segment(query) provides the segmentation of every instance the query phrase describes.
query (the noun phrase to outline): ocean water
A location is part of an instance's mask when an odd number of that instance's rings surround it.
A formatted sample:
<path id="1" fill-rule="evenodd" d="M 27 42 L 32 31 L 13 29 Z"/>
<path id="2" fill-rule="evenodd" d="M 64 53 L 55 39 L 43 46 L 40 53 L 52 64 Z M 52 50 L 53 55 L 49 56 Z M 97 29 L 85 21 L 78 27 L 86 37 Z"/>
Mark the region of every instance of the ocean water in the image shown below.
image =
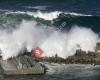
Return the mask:
<path id="1" fill-rule="evenodd" d="M 91 65 L 87 64 L 89 65 L 81 64 L 52 64 L 54 63 L 46 65 L 48 66 L 48 72 L 44 75 L 26 75 L 12 76 L 0 76 L 0 80 L 99 80 L 100 78 L 100 73 L 99 75 L 100 71 L 100 66 L 99 65 L 93 66 L 95 65 Z"/>
<path id="2" fill-rule="evenodd" d="M 100 29 L 100 0 L 0 0 L 0 34 L 2 31 L 6 31 L 7 33 L 11 33 L 15 30 L 16 30 L 20 27 L 19 25 L 24 21 L 34 21 L 40 26 L 38 27 L 48 26 L 52 28 L 53 27 L 62 32 L 68 31 L 75 25 L 92 29 L 95 33 L 99 35 Z M 0 80 L 99 80 L 100 78 L 100 66 L 87 65 L 71 64 L 52 64 L 48 65 L 47 65 L 49 70 L 48 71 L 45 75 L 30 75 L 12 76 L 0 76 Z M 7 39 L 8 39 L 8 38 L 3 37 L 1 38 Z M 11 38 L 10 37 L 9 40 L 11 39 L 11 42 L 13 39 Z M 1 50 L 7 49 L 6 47 Z M 0 48 L 2 47 L 1 45 Z M 1 34 L 0 36 L 2 36 Z M 38 39 L 37 37 L 36 39 Z M 0 40 L 2 41 L 1 39 Z M 12 51 L 12 48 L 11 49 Z"/>

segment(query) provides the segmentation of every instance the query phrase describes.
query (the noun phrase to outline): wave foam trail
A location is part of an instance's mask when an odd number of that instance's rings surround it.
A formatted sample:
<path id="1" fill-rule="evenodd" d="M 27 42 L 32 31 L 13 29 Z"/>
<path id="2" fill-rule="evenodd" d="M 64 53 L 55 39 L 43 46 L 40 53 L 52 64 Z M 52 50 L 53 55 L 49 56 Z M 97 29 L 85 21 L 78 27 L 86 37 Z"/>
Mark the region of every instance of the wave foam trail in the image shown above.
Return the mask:
<path id="1" fill-rule="evenodd" d="M 65 12 L 65 14 L 67 14 L 77 16 L 92 16 L 94 15 L 89 15 L 80 13 L 70 12 Z"/>
<path id="2" fill-rule="evenodd" d="M 47 26 L 43 26 L 37 25 L 37 23 L 33 21 L 24 21 L 20 24 L 19 28 L 14 30 L 13 32 L 9 33 L 5 31 L 0 30 L 0 48 L 2 53 L 1 54 L 4 60 L 9 58 L 12 57 L 16 56 L 21 53 L 23 52 L 24 48 L 26 48 L 29 52 L 33 49 L 37 47 L 40 47 L 44 52 L 45 53 L 41 56 L 47 56 L 47 57 L 51 56 L 55 56 L 55 54 L 63 58 L 68 58 L 66 57 L 74 55 L 76 50 L 79 49 L 81 49 L 85 51 L 94 51 L 99 38 L 97 34 L 93 32 L 90 28 L 80 27 L 76 26 L 72 27 L 72 29 L 66 32 L 61 32 L 58 30 L 52 27 Z"/>
<path id="3" fill-rule="evenodd" d="M 43 11 L 37 10 L 39 11 L 34 12 L 26 11 L 27 12 L 21 11 L 14 11 L 16 12 L 12 11 L 6 11 L 5 15 L 6 14 L 15 14 L 13 13 L 18 14 L 24 14 L 22 15 L 26 14 L 30 16 L 32 16 L 36 18 L 40 18 L 46 20 L 52 20 L 58 18 L 59 15 L 64 13 L 67 17 L 68 15 L 77 16 L 92 16 L 94 15 L 89 15 L 80 13 L 70 12 L 56 11 L 49 12 Z M 37 6 L 36 8 L 40 7 L 43 8 L 41 6 Z M 33 7 L 29 6 L 31 7 L 28 8 L 35 8 Z M 44 5 L 43 7 L 45 7 Z M 2 11 L 2 10 L 1 9 L 1 11 Z"/>
<path id="4" fill-rule="evenodd" d="M 52 20 L 58 17 L 59 14 L 63 12 L 58 11 L 48 12 L 37 11 L 35 12 L 28 12 L 30 11 L 25 12 L 19 11 L 13 12 L 9 11 L 11 12 L 6 12 L 6 14 L 15 14 L 13 13 L 20 14 L 26 14 L 32 16 L 36 18 L 41 18 L 45 20 Z"/>
<path id="5" fill-rule="evenodd" d="M 46 20 L 52 20 L 58 17 L 58 15 L 62 12 L 57 11 L 46 13 L 45 11 L 45 13 L 38 11 L 37 12 L 32 14 L 34 15 L 32 16 L 42 18 Z"/>

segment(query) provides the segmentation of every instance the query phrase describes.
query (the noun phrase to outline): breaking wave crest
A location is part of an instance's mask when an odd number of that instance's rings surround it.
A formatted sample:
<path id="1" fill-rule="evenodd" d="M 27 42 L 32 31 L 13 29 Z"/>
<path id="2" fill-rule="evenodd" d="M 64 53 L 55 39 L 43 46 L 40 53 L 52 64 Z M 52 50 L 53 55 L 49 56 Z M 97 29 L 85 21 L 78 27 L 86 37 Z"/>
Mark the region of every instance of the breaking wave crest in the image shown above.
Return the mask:
<path id="1" fill-rule="evenodd" d="M 40 47 L 44 52 L 45 53 L 41 56 L 53 56 L 56 54 L 61 57 L 64 58 L 68 58 L 66 57 L 74 55 L 77 49 L 81 49 L 87 52 L 90 51 L 94 51 L 96 46 L 96 44 L 99 40 L 100 42 L 99 35 L 94 32 L 91 27 L 87 27 L 90 26 L 96 26 L 98 27 L 100 23 L 98 23 L 100 20 L 99 16 L 86 15 L 73 13 L 63 13 L 58 11 L 52 12 L 39 12 L 41 11 L 35 12 L 16 12 L 4 11 L 0 12 L 0 49 L 2 54 L 3 59 L 8 59 L 8 58 L 16 56 L 23 52 L 25 48 L 29 51 L 27 52 L 31 52 L 31 50 L 37 47 Z M 62 22 L 66 22 L 66 25 L 61 25 L 60 27 L 63 27 L 64 30 L 60 30 L 59 26 Z M 92 23 L 87 23 L 87 20 L 91 20 Z M 67 29 L 67 27 L 70 27 L 70 29 Z M 47 23 L 51 25 L 46 25 Z"/>
<path id="2" fill-rule="evenodd" d="M 76 16 L 93 16 L 91 15 L 87 15 L 79 13 L 71 12 L 66 12 L 58 11 L 48 12 L 44 11 L 46 12 L 41 11 L 31 12 L 28 11 L 26 12 L 19 11 L 13 12 L 14 11 L 10 12 L 12 11 L 5 13 L 7 14 L 12 14 L 10 13 L 15 14 L 13 13 L 20 14 L 25 14 L 36 17 L 37 19 L 37 17 L 40 18 L 47 20 L 52 20 L 58 17 L 60 13 L 61 15 L 62 13 L 71 15 Z"/>
<path id="3" fill-rule="evenodd" d="M 72 29 L 66 32 L 61 32 L 52 27 L 46 26 L 41 26 L 37 25 L 37 23 L 33 21 L 24 21 L 18 26 L 20 27 L 14 30 L 10 33 L 1 30 L 0 33 L 0 47 L 2 54 L 3 59 L 7 59 L 11 57 L 17 56 L 19 54 L 23 52 L 24 48 L 25 48 L 29 51 L 27 52 L 31 52 L 31 50 L 37 47 L 40 47 L 44 52 L 45 53 L 41 56 L 48 56 L 46 57 L 54 56 L 56 54 L 61 57 L 64 58 L 68 58 L 66 57 L 74 55 L 76 50 L 79 49 L 81 49 L 85 51 L 94 51 L 95 49 L 96 44 L 98 41 L 98 35 L 89 28 L 75 26 L 71 28 Z"/>

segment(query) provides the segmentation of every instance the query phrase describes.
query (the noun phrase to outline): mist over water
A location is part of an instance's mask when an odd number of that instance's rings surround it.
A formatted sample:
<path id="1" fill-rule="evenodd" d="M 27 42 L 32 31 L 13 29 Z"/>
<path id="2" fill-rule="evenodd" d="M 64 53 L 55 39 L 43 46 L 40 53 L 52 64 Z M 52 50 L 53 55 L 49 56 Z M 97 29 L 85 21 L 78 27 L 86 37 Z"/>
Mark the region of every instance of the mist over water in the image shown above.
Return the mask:
<path id="1" fill-rule="evenodd" d="M 74 26 L 68 31 L 64 32 L 61 32 L 61 31 L 54 28 L 55 27 L 36 25 L 38 24 L 34 21 L 22 21 L 22 23 L 18 26 L 20 27 L 16 29 L 9 33 L 8 32 L 4 30 L 0 30 L 0 46 L 1 54 L 4 60 L 8 59 L 8 58 L 17 56 L 17 55 L 22 53 L 25 47 L 30 53 L 31 51 L 31 50 L 37 47 L 40 47 L 44 52 L 45 53 L 41 56 L 48 56 L 46 57 L 54 56 L 56 54 L 60 57 L 64 58 L 68 58 L 66 57 L 74 55 L 77 49 L 81 49 L 87 52 L 90 51 L 95 51 L 96 43 L 98 42 L 99 38 L 98 34 L 97 34 L 94 32 L 89 28 L 84 27 Z"/>
<path id="2" fill-rule="evenodd" d="M 66 57 L 74 55 L 77 49 L 82 49 L 82 50 L 87 52 L 90 51 L 95 51 L 96 43 L 97 43 L 99 38 L 97 34 L 95 33 L 89 28 L 74 26 L 73 25 L 72 29 L 67 32 L 64 33 L 57 31 L 53 33 L 52 34 L 47 40 L 44 40 L 46 41 L 42 44 L 41 48 L 45 51 L 46 56 L 55 56 L 53 55 L 58 54 L 58 56 L 62 57 L 63 58 L 68 58 Z"/>

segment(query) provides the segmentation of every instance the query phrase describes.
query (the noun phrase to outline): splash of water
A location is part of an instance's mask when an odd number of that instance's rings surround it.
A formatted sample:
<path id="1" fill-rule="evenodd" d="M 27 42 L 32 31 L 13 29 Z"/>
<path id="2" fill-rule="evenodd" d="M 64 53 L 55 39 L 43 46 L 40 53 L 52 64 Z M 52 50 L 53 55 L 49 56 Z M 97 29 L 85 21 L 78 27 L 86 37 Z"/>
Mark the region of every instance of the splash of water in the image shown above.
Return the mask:
<path id="1" fill-rule="evenodd" d="M 23 21 L 20 25 L 20 27 L 12 32 L 13 33 L 8 33 L 5 31 L 0 31 L 0 48 L 2 53 L 1 54 L 4 60 L 8 59 L 8 58 L 16 56 L 21 53 L 24 49 L 25 46 L 29 52 L 33 49 L 37 47 L 40 47 L 44 52 L 45 53 L 41 56 L 54 56 L 56 54 L 61 57 L 64 58 L 68 58 L 66 57 L 74 55 L 76 50 L 80 48 L 85 51 L 94 51 L 96 46 L 96 44 L 98 41 L 98 35 L 91 30 L 90 28 L 80 27 L 76 26 L 72 27 L 72 29 L 66 32 L 60 32 L 60 31 L 50 27 L 44 26 L 40 26 L 36 24 L 36 22 Z"/>

